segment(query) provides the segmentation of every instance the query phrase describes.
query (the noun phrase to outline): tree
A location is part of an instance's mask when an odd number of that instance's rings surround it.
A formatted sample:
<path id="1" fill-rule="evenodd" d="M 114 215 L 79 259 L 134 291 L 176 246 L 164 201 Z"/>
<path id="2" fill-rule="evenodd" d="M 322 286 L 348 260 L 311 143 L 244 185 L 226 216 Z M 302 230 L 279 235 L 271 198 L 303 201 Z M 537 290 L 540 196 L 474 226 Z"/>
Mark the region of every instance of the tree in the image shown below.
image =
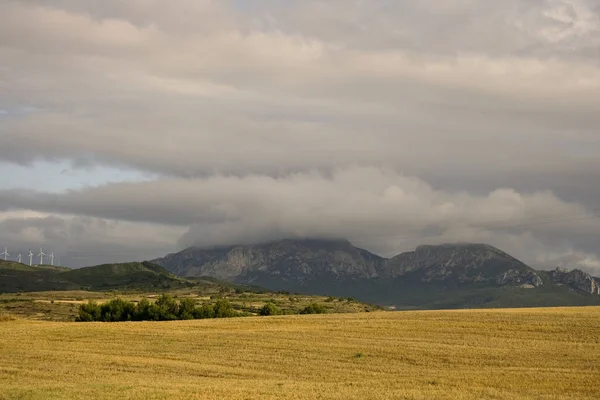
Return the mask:
<path id="1" fill-rule="evenodd" d="M 132 302 L 128 302 L 118 298 L 110 301 L 100 306 L 100 310 L 101 314 L 100 319 L 102 321 L 109 322 L 126 321 L 130 321 L 134 319 L 136 312 L 136 307 Z"/>
<path id="2" fill-rule="evenodd" d="M 232 306 L 228 300 L 224 299 L 220 300 L 219 300 L 214 304 L 213 308 L 214 310 L 214 318 L 226 318 L 235 316 L 235 311 L 234 311 Z"/>
<path id="3" fill-rule="evenodd" d="M 312 303 L 304 308 L 304 309 L 300 311 L 300 314 L 323 314 L 327 312 L 326 308 L 322 305 L 317 303 Z"/>
<path id="4" fill-rule="evenodd" d="M 95 301 L 89 300 L 87 304 L 82 304 L 80 307 L 78 316 L 77 321 L 85 322 L 100 321 L 101 311 L 100 307 Z"/>
<path id="5" fill-rule="evenodd" d="M 199 307 L 195 309 L 194 316 L 196 319 L 201 319 L 214 318 L 215 314 L 214 311 L 214 307 L 210 304 L 203 304 L 202 307 Z"/>
<path id="6" fill-rule="evenodd" d="M 143 298 L 138 304 L 136 308 L 135 320 L 140 321 L 149 321 L 156 320 L 158 315 L 158 308 L 147 299 Z"/>
<path id="7" fill-rule="evenodd" d="M 179 310 L 179 306 L 177 302 L 170 294 L 164 293 L 157 300 L 155 304 L 158 308 L 159 312 L 159 320 L 174 320 L 178 319 Z"/>
<path id="8" fill-rule="evenodd" d="M 270 302 L 268 302 L 260 309 L 259 314 L 262 316 L 269 316 L 278 315 L 282 314 L 282 312 L 274 303 Z"/>
<path id="9" fill-rule="evenodd" d="M 179 319 L 183 320 L 187 320 L 194 319 L 195 310 L 196 308 L 195 301 L 189 298 L 185 298 L 180 301 L 178 313 Z"/>

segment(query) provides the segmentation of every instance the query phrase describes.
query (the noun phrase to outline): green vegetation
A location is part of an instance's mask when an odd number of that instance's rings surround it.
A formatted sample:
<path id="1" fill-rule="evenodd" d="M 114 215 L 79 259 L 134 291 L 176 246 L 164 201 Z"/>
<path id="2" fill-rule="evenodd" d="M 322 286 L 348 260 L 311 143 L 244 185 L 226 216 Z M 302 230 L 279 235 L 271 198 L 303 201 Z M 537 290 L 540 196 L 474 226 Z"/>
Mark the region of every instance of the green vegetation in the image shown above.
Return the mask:
<path id="1" fill-rule="evenodd" d="M 227 318 L 242 315 L 235 311 L 228 300 L 219 300 L 214 304 L 207 304 L 197 308 L 193 299 L 184 299 L 178 303 L 170 294 L 163 294 L 153 303 L 144 298 L 138 303 L 117 298 L 100 305 L 92 300 L 80 306 L 77 321 L 84 322 L 100 321 L 105 322 L 138 321 L 164 321 L 215 318 Z"/>
<path id="2" fill-rule="evenodd" d="M 58 321 L 74 321 L 81 317 L 80 308 L 91 300 L 100 306 L 117 299 L 133 303 L 144 312 L 143 317 L 135 317 L 141 320 L 166 320 L 166 316 L 157 317 L 153 313 L 155 304 L 163 294 L 167 294 L 178 303 L 178 319 L 198 319 L 213 318 L 216 303 L 216 309 L 220 316 L 229 312 L 220 301 L 228 302 L 236 315 L 242 316 L 263 315 L 289 315 L 298 314 L 313 303 L 317 303 L 329 313 L 353 313 L 380 310 L 380 307 L 357 302 L 352 303 L 339 299 L 328 302 L 326 296 L 292 295 L 269 292 L 262 290 L 257 294 L 252 288 L 246 289 L 242 287 L 224 287 L 216 283 L 197 282 L 195 287 L 178 289 L 167 291 L 107 291 L 101 292 L 79 291 L 35 292 L 27 293 L 0 294 L 0 313 L 6 313 L 22 319 L 32 319 Z M 83 311 L 94 316 L 93 307 L 86 310 L 84 306 Z M 98 320 L 98 317 L 82 317 L 83 320 Z"/>
<path id="3" fill-rule="evenodd" d="M 324 314 L 328 311 L 326 309 L 323 305 L 316 303 L 312 303 L 304 308 L 304 309 L 300 311 L 300 314 Z"/>
<path id="4" fill-rule="evenodd" d="M 219 299 L 214 304 L 206 303 L 198 307 L 193 299 L 187 298 L 178 302 L 169 294 L 164 293 L 153 303 L 144 298 L 137 303 L 119 298 L 113 299 L 103 304 L 99 304 L 91 299 L 88 303 L 80 305 L 76 321 L 83 322 L 99 321 L 104 322 L 140 321 L 166 321 L 217 318 L 227 318 L 252 315 L 251 313 L 236 311 L 228 299 Z M 281 315 L 283 311 L 272 302 L 268 302 L 259 310 L 258 315 L 265 316 Z M 302 314 L 322 314 L 327 312 L 325 307 L 317 303 L 313 303 L 298 312 Z"/>
<path id="5" fill-rule="evenodd" d="M 191 399 L 355 399 L 411 399 L 415 400 L 494 399 L 499 400 L 528 399 L 595 400 L 600 398 L 598 379 L 600 375 L 598 327 L 600 307 L 576 308 L 384 312 L 324 315 L 320 317 L 293 315 L 274 318 L 232 318 L 161 322 L 115 323 L 70 323 L 21 320 L 0 322 L 0 399 Z"/>
<path id="6" fill-rule="evenodd" d="M 0 261 L 0 293 L 70 290 L 168 290 L 177 288 L 195 286 L 194 282 L 177 277 L 158 265 L 147 262 L 138 262 L 119 264 L 108 264 L 72 270 L 64 267 L 38 266 L 29 266 L 13 262 Z"/>
<path id="7" fill-rule="evenodd" d="M 282 313 L 281 309 L 278 308 L 274 303 L 270 302 L 267 302 L 261 309 L 259 315 L 264 316 L 281 315 Z"/>

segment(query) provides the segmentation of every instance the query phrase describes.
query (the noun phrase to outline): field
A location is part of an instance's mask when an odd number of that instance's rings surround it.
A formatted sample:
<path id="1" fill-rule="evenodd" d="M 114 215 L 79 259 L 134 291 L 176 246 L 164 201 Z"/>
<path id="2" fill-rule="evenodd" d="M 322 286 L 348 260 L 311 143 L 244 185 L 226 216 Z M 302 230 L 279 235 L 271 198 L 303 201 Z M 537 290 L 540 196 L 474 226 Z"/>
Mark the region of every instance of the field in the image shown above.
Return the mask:
<path id="1" fill-rule="evenodd" d="M 268 302 L 273 303 L 285 313 L 290 314 L 296 314 L 303 308 L 312 303 L 319 303 L 330 313 L 348 313 L 374 311 L 380 308 L 352 300 L 353 299 L 268 292 L 253 292 L 241 291 L 212 285 L 166 291 L 178 300 L 185 298 L 193 298 L 198 305 L 205 303 L 213 303 L 222 298 L 229 300 L 235 310 L 255 315 L 263 305 Z M 118 297 L 127 300 L 136 302 L 143 298 L 147 298 L 151 301 L 159 297 L 160 292 L 123 292 L 115 291 L 101 292 L 79 291 L 52 291 L 48 292 L 12 293 L 0 294 L 0 314 L 6 313 L 22 319 L 29 319 L 53 321 L 74 321 L 78 313 L 78 309 L 81 304 L 91 300 L 101 303 Z"/>
<path id="2" fill-rule="evenodd" d="M 382 312 L 312 316 L 256 317 L 192 321 L 125 323 L 77 323 L 21 320 L 0 322 L 0 399 L 103 398 L 173 399 L 182 398 L 217 399 L 391 399 L 600 399 L 600 308 L 558 308 L 554 309 Z"/>

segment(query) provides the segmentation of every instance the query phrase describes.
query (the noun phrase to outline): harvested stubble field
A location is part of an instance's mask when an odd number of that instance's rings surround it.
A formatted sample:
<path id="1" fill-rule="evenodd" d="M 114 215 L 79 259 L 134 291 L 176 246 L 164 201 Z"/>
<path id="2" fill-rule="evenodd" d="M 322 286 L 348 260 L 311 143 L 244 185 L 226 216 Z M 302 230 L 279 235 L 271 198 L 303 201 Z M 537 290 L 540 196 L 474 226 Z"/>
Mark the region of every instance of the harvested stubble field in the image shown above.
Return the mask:
<path id="1" fill-rule="evenodd" d="M 336 315 L 266 317 L 146 323 L 72 323 L 16 320 L 0 323 L 0 398 L 39 399 L 57 398 L 222 399 L 527 399 L 600 399 L 600 308 L 558 308 L 545 309 L 402 312 L 384 312 Z"/>

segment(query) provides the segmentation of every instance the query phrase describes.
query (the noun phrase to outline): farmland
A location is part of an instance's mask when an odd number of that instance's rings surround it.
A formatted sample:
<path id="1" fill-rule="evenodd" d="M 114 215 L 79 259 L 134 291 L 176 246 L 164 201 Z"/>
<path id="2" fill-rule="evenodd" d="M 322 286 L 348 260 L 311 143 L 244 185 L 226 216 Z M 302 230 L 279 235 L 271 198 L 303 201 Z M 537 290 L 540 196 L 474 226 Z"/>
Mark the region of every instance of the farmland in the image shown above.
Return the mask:
<path id="1" fill-rule="evenodd" d="M 322 305 L 327 313 L 342 313 L 369 312 L 381 309 L 379 307 L 358 302 L 352 299 L 327 296 L 318 296 L 262 291 L 247 291 L 225 287 L 214 284 L 209 284 L 183 289 L 171 290 L 167 292 L 123 291 L 94 292 L 88 291 L 56 291 L 0 294 L 0 314 L 4 313 L 23 319 L 54 321 L 74 321 L 78 314 L 79 306 L 89 300 L 103 303 L 118 298 L 134 302 L 147 298 L 152 302 L 163 293 L 167 293 L 179 300 L 184 299 L 191 299 L 199 305 L 204 304 L 213 304 L 220 299 L 225 299 L 231 303 L 234 309 L 242 315 L 256 315 L 267 302 L 273 304 L 285 314 L 297 314 L 308 305 L 315 303 Z"/>
<path id="2" fill-rule="evenodd" d="M 297 316 L 260 317 L 168 322 L 81 323 L 22 320 L 0 322 L 0 398 L 139 398 L 160 399 L 183 398 L 223 399 L 279 398 L 298 399 L 326 398 L 335 399 L 474 399 L 597 399 L 600 395 L 600 333 L 600 307 L 581 308 L 386 312 Z"/>

